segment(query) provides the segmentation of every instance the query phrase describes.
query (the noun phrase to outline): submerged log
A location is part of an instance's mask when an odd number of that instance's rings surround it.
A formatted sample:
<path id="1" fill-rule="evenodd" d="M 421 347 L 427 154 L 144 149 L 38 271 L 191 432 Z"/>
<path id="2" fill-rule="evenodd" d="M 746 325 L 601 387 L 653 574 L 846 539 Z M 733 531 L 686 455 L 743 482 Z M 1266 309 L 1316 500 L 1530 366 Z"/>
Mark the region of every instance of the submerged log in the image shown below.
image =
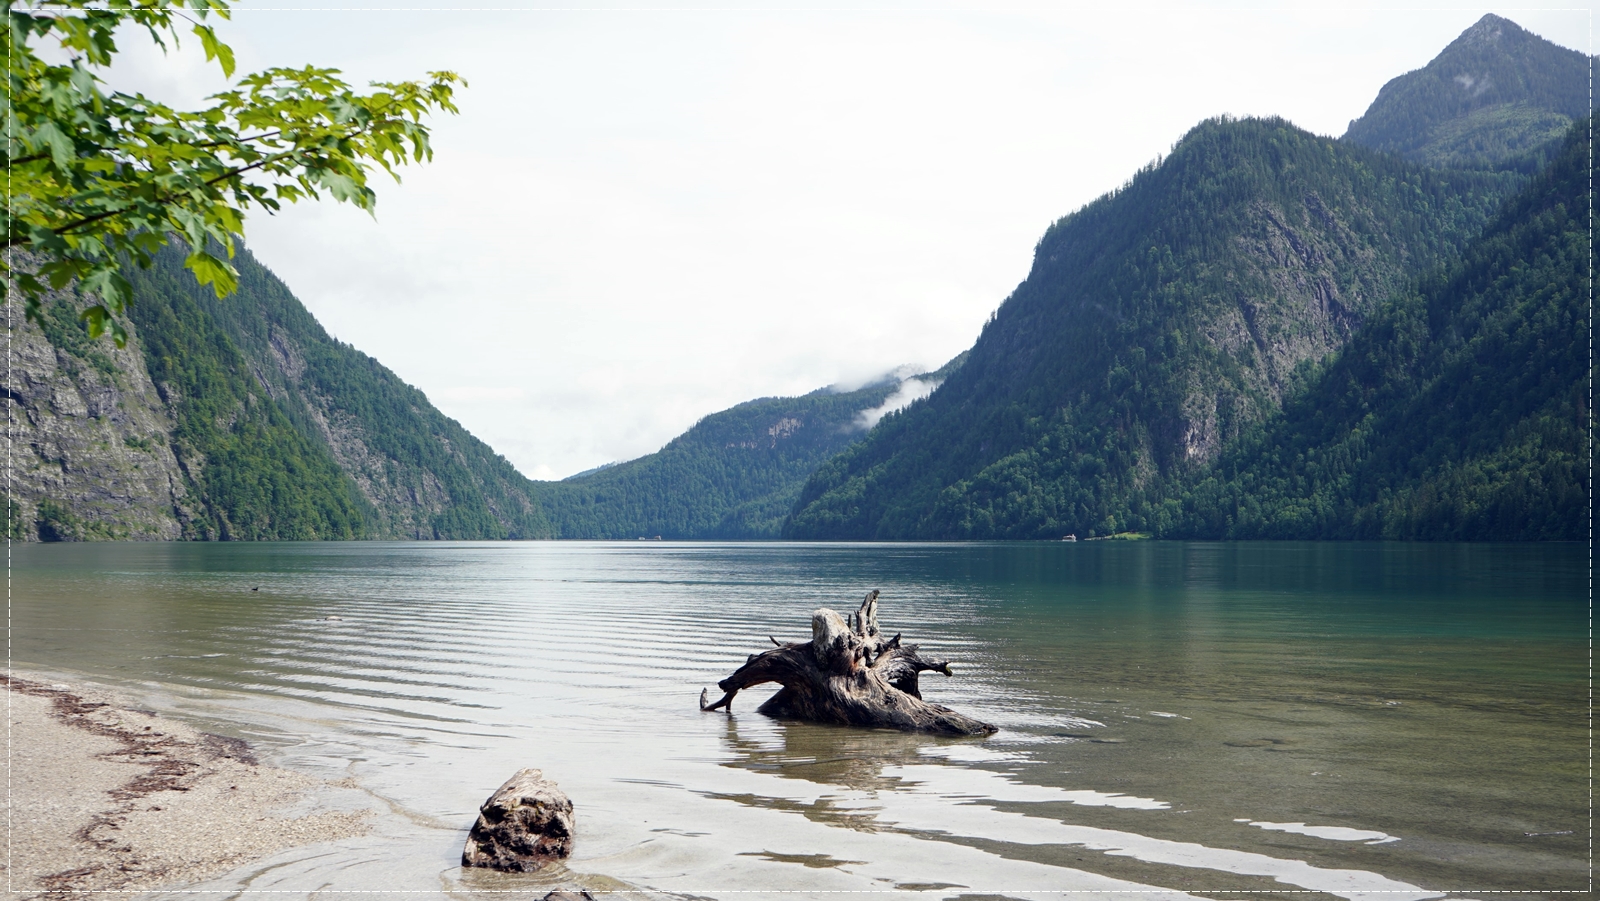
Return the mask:
<path id="1" fill-rule="evenodd" d="M 788 644 L 769 639 L 778 647 L 749 657 L 744 665 L 717 684 L 725 696 L 708 704 L 708 691 L 701 691 L 701 710 L 731 709 L 731 702 L 739 690 L 774 681 L 784 686 L 757 711 L 775 717 L 953 735 L 988 735 L 998 728 L 922 699 L 918 678 L 923 671 L 952 675 L 948 661 L 922 658 L 916 645 L 902 644 L 900 633 L 885 639 L 877 623 L 877 590 L 872 590 L 855 613 L 845 618 L 831 609 L 819 608 L 812 615 L 812 641 Z"/>

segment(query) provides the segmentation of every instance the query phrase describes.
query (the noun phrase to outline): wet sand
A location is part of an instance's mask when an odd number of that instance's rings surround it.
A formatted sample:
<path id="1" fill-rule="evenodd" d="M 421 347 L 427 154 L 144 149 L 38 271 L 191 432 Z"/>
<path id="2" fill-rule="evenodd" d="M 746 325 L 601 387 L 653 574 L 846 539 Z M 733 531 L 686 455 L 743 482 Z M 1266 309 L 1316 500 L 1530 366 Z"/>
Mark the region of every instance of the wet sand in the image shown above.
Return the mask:
<path id="1" fill-rule="evenodd" d="M 183 724 L 121 705 L 105 691 L 82 685 L 65 685 L 33 674 L 0 675 L 8 714 L 3 759 L 8 835 L 0 865 L 12 896 L 45 897 L 90 891 L 172 888 L 192 883 L 295 846 L 344 838 L 365 832 L 367 812 L 304 811 L 323 781 L 259 763 L 243 741 L 200 732 Z"/>

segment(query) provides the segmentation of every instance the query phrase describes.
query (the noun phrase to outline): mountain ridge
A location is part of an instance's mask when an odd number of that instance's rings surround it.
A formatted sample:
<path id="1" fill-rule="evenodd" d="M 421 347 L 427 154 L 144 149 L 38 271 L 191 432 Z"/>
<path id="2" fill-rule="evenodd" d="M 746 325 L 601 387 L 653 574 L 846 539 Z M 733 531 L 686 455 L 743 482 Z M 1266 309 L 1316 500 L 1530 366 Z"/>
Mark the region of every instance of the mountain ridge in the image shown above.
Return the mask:
<path id="1" fill-rule="evenodd" d="M 18 468 L 30 475 L 12 483 L 12 537 L 49 540 L 122 539 L 303 540 L 367 538 L 469 539 L 548 536 L 531 482 L 377 361 L 330 337 L 281 282 L 241 246 L 234 260 L 241 277 L 239 292 L 221 301 L 183 268 L 183 252 L 168 246 L 149 269 L 126 268 L 134 292 L 127 349 L 86 338 L 76 314 L 92 300 L 71 289 L 51 297 L 41 322 L 13 328 L 13 345 L 27 360 L 9 373 L 8 395 L 19 408 Z"/>
<path id="2" fill-rule="evenodd" d="M 1168 536 L 1249 539 L 1576 540 L 1586 535 L 1589 409 L 1585 383 L 1586 287 L 1595 260 L 1589 225 L 1588 123 L 1578 122 L 1570 131 L 1555 161 L 1503 209 L 1456 263 L 1420 278 L 1415 290 L 1396 297 L 1273 419 L 1230 449 L 1214 470 L 1181 492 L 1183 514 L 1167 532 Z"/>
<path id="3" fill-rule="evenodd" d="M 805 480 L 824 460 L 864 438 L 871 424 L 862 418 L 900 400 L 897 393 L 911 381 L 941 382 L 962 365 L 964 354 L 932 372 L 880 378 L 847 392 L 828 386 L 798 397 L 759 398 L 707 416 L 653 454 L 588 471 L 558 482 L 540 483 L 540 496 L 555 526 L 556 537 L 603 539 L 657 537 L 680 539 L 775 539 Z"/>
<path id="4" fill-rule="evenodd" d="M 1342 140 L 1398 154 L 1415 162 L 1460 168 L 1511 168 L 1530 173 L 1548 160 L 1553 144 L 1559 144 L 1572 123 L 1589 115 L 1591 99 L 1586 88 L 1591 60 L 1576 50 L 1560 47 L 1495 14 L 1487 14 L 1467 29 L 1425 66 L 1388 81 L 1362 116 L 1352 120 Z"/>
<path id="5" fill-rule="evenodd" d="M 865 434 L 858 417 L 886 404 L 909 379 L 889 376 L 849 391 L 826 387 L 799 398 L 760 398 L 707 416 L 654 454 L 593 470 L 562 482 L 533 482 L 375 359 L 330 336 L 278 278 L 241 245 L 235 258 L 241 282 L 237 293 L 221 301 L 184 271 L 181 250 L 159 252 L 152 267 L 127 271 L 134 290 L 126 350 L 87 337 L 76 314 L 93 300 L 69 289 L 49 298 L 42 321 L 13 328 L 17 364 L 6 392 L 23 413 L 22 458 L 11 499 L 12 538 L 41 540 L 174 539 L 224 540 L 634 538 L 642 534 L 737 539 L 772 537 L 814 464 Z M 961 359 L 920 377 L 942 379 Z"/>
<path id="6" fill-rule="evenodd" d="M 1207 119 L 1122 186 L 1053 223 L 1038 241 L 1029 274 L 986 323 L 971 349 L 934 373 L 904 374 L 856 389 L 752 400 L 706 416 L 655 453 L 549 482 L 533 482 L 373 358 L 331 337 L 270 270 L 242 250 L 240 293 L 222 302 L 192 280 L 175 250 L 128 274 L 136 289 L 127 349 L 88 340 L 75 316 L 91 300 L 70 289 L 49 297 L 40 322 L 10 322 L 15 361 L 5 388 L 20 442 L 9 510 L 12 538 L 40 539 L 924 538 L 1050 538 L 1140 530 L 1177 538 L 1569 538 L 1586 473 L 1574 333 L 1578 266 L 1580 178 L 1573 142 L 1589 109 L 1573 110 L 1576 80 L 1593 62 L 1490 14 L 1468 29 L 1424 68 L 1394 78 L 1340 140 L 1316 137 L 1278 118 Z"/>
<path id="7" fill-rule="evenodd" d="M 1280 119 L 1221 119 L 1197 125 L 1161 163 L 1144 168 L 1126 184 L 1052 225 L 1039 242 L 1030 274 L 984 328 L 966 365 L 916 410 L 888 421 L 862 444 L 817 470 L 783 532 L 791 538 L 1031 538 L 1113 531 L 1144 524 L 1148 511 L 1128 511 L 1147 485 L 1212 460 L 1220 446 L 1274 410 L 1302 366 L 1338 349 L 1370 311 L 1412 273 L 1452 254 L 1481 227 L 1518 176 L 1425 168 L 1376 151 L 1312 135 Z"/>

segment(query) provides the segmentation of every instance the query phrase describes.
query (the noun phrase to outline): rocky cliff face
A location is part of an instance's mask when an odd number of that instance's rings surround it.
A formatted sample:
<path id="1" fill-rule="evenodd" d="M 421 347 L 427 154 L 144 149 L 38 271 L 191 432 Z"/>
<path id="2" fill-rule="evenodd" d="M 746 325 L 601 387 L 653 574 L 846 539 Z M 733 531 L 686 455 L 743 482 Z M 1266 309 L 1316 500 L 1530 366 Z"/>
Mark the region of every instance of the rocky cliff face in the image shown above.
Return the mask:
<path id="1" fill-rule="evenodd" d="M 1192 373 L 1188 380 L 1178 421 L 1183 461 L 1203 464 L 1212 461 L 1223 442 L 1237 434 L 1239 428 L 1277 410 L 1301 365 L 1322 359 L 1345 344 L 1370 310 L 1398 285 L 1397 272 L 1402 271 L 1409 248 L 1392 246 L 1380 251 L 1361 235 L 1383 232 L 1354 197 L 1338 197 L 1330 204 L 1313 191 L 1285 202 L 1255 202 L 1243 210 L 1222 301 L 1198 313 L 1195 332 L 1223 358 L 1237 363 L 1223 379 L 1215 370 Z"/>
<path id="2" fill-rule="evenodd" d="M 132 332 L 126 349 L 118 349 L 109 341 L 91 343 L 79 332 L 73 341 L 74 305 L 70 296 L 57 296 L 46 308 L 47 325 L 57 339 L 54 344 L 38 324 L 24 322 L 19 303 L 1 309 L 6 330 L 6 359 L 2 377 L 7 405 L 7 489 L 11 502 L 10 530 L 13 537 L 34 540 L 126 539 L 159 540 L 179 538 L 188 517 L 186 477 L 169 441 L 174 422 L 166 400 L 147 375 L 137 332 Z"/>
<path id="3" fill-rule="evenodd" d="M 381 451 L 358 415 L 341 403 L 341 399 L 319 390 L 313 379 L 308 379 L 304 351 L 294 334 L 276 325 L 269 334 L 270 360 L 276 367 L 275 378 L 262 376 L 263 385 L 279 382 L 286 403 L 300 404 L 342 470 L 352 477 L 363 497 L 371 504 L 377 515 L 371 530 L 378 537 L 424 540 L 436 538 L 433 522 L 453 505 L 452 495 L 432 470 L 413 471 L 401 461 Z M 432 436 L 444 453 L 453 451 L 447 437 Z"/>
<path id="4" fill-rule="evenodd" d="M 1260 429 L 1225 447 L 1216 465 L 1170 495 L 1180 511 L 1163 537 L 1302 540 L 1353 539 L 1484 541 L 1581 540 L 1587 535 L 1592 450 L 1587 436 L 1592 420 L 1587 315 L 1594 250 L 1587 213 L 1592 176 L 1587 123 L 1570 132 L 1554 163 L 1515 198 L 1453 264 L 1426 276 L 1373 311 L 1342 351 L 1285 398 L 1284 409 Z"/>
<path id="5" fill-rule="evenodd" d="M 149 270 L 128 271 L 135 293 L 127 348 L 87 336 L 76 314 L 88 302 L 66 291 L 49 299 L 42 324 L 23 323 L 20 304 L 6 316 L 8 365 L 3 370 L 9 417 L 11 536 L 29 540 L 296 540 L 342 538 L 482 539 L 545 537 L 550 531 L 529 480 L 375 360 L 330 337 L 287 288 L 243 251 L 236 260 L 243 279 L 238 293 L 220 301 L 182 268 L 183 255 L 168 249 Z"/>

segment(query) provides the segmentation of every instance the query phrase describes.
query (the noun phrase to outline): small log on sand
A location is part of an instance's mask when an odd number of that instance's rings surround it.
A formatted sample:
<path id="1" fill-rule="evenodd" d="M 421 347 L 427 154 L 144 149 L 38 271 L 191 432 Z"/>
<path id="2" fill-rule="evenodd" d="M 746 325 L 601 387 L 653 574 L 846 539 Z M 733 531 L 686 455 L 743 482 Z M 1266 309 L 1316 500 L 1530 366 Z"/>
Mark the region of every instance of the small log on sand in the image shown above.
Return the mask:
<path id="1" fill-rule="evenodd" d="M 777 681 L 784 687 L 757 710 L 769 716 L 857 726 L 880 727 L 948 735 L 988 735 L 998 728 L 922 699 L 918 679 L 925 670 L 951 675 L 948 661 L 923 659 L 916 645 L 902 644 L 900 633 L 885 639 L 877 623 L 877 589 L 868 593 L 856 613 L 846 618 L 828 608 L 817 609 L 812 616 L 812 641 L 801 643 L 781 643 L 771 638 L 777 648 L 750 656 L 744 665 L 717 684 L 725 696 L 708 704 L 708 691 L 701 691 L 701 710 L 731 709 L 731 701 L 740 689 Z"/>

